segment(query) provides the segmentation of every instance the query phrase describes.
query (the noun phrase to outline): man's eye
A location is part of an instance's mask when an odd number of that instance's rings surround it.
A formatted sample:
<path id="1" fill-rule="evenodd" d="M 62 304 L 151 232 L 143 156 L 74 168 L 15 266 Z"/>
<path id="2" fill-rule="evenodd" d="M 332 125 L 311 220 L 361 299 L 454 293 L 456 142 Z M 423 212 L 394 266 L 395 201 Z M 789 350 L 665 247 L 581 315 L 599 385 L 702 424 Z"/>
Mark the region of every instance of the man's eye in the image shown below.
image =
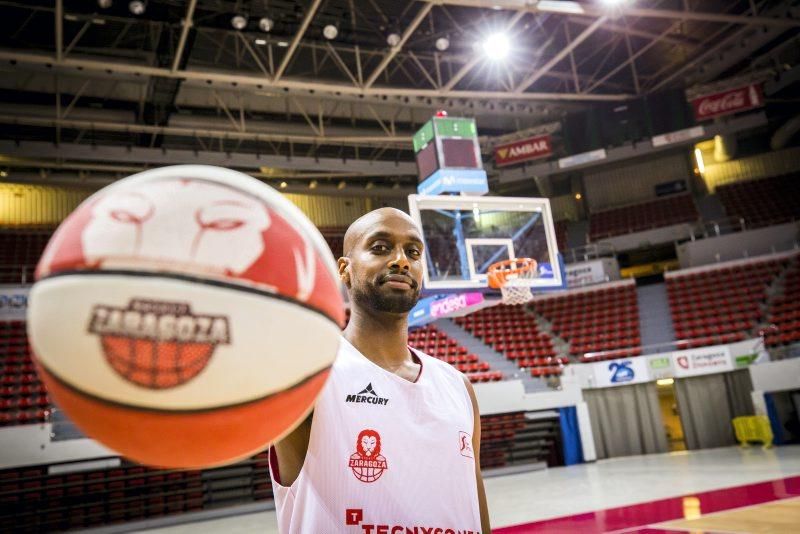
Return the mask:
<path id="1" fill-rule="evenodd" d="M 378 244 L 377 245 L 373 245 L 371 248 L 371 250 L 378 252 L 383 252 L 388 250 L 388 248 L 386 245 L 382 245 Z"/>
<path id="2" fill-rule="evenodd" d="M 410 249 L 407 253 L 415 257 L 419 257 L 421 255 L 421 251 L 420 251 L 416 249 Z"/>

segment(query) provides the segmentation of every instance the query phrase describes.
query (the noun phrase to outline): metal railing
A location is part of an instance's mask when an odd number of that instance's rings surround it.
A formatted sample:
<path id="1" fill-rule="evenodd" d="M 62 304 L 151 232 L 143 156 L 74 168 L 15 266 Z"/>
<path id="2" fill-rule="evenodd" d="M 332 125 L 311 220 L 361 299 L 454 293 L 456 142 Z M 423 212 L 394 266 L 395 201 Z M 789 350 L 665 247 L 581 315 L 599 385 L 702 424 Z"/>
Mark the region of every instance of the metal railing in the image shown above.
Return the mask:
<path id="1" fill-rule="evenodd" d="M 0 265 L 0 285 L 5 284 L 13 284 L 17 285 L 22 284 L 32 284 L 34 281 L 35 266 L 29 265 Z"/>
<path id="2" fill-rule="evenodd" d="M 616 257 L 616 250 L 612 244 L 600 242 L 602 243 L 591 243 L 581 247 L 572 248 L 562 253 L 565 263 L 574 263 L 588 261 L 608 257 Z"/>

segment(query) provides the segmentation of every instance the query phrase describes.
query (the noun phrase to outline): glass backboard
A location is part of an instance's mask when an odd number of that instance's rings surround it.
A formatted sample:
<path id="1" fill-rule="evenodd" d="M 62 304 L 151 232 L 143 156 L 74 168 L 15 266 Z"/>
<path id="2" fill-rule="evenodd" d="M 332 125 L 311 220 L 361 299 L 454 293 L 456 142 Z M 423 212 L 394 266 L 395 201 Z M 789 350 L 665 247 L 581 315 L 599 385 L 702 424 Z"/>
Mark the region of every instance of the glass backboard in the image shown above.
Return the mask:
<path id="1" fill-rule="evenodd" d="M 452 290 L 475 289 L 487 289 L 487 270 L 494 262 L 516 258 L 531 258 L 536 259 L 538 275 L 529 281 L 533 289 L 553 289 L 564 287 L 563 271 L 558 251 L 549 200 L 544 198 L 437 196 L 409 195 L 410 215 L 421 227 L 425 244 L 424 287 L 427 293 Z"/>

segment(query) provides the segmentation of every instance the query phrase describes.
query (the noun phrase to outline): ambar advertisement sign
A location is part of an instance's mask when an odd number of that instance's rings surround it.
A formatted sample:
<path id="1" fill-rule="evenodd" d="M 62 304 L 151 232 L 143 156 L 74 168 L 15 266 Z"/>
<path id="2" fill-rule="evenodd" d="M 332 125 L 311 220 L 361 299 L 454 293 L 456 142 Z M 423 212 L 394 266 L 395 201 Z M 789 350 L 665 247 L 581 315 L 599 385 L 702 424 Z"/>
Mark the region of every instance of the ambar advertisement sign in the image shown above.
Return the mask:
<path id="1" fill-rule="evenodd" d="M 495 165 L 499 167 L 541 158 L 546 157 L 552 154 L 552 143 L 550 135 L 541 135 L 510 143 L 496 146 L 494 150 Z"/>

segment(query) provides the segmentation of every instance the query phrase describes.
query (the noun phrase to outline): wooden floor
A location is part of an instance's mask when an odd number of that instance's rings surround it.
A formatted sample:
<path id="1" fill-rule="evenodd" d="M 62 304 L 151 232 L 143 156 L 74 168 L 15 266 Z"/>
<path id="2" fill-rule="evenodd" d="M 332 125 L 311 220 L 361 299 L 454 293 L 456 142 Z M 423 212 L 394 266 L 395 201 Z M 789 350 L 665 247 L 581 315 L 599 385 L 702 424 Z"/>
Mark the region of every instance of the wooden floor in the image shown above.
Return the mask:
<path id="1" fill-rule="evenodd" d="M 714 513 L 691 519 L 671 521 L 651 526 L 668 530 L 685 530 L 691 532 L 737 533 L 784 534 L 797 534 L 800 530 L 800 498 L 792 498 L 733 510 Z"/>

